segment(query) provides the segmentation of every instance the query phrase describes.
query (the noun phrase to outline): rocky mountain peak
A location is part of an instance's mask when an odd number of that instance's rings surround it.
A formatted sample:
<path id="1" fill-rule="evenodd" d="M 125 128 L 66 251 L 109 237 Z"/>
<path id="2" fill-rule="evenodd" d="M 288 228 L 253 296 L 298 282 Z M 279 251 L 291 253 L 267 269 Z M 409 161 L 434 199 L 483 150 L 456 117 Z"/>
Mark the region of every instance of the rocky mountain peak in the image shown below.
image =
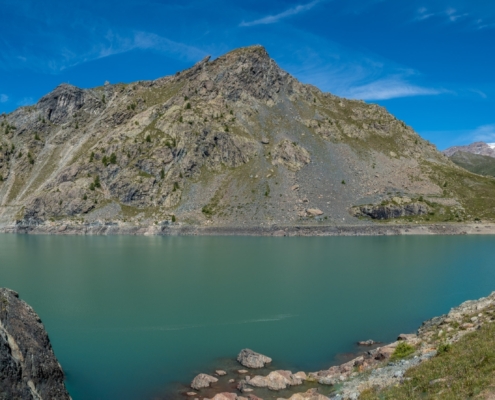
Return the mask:
<path id="1" fill-rule="evenodd" d="M 79 110 L 84 105 L 85 97 L 85 92 L 84 90 L 72 85 L 64 83 L 56 87 L 52 92 L 41 98 L 38 103 L 38 107 L 46 118 L 53 123 L 61 123 L 66 122 L 71 115 Z"/>
<path id="2" fill-rule="evenodd" d="M 453 156 L 456 153 L 460 151 L 474 154 L 486 156 L 495 157 L 495 146 L 482 141 L 478 141 L 464 146 L 454 146 L 447 149 L 442 152 L 449 157 Z"/>

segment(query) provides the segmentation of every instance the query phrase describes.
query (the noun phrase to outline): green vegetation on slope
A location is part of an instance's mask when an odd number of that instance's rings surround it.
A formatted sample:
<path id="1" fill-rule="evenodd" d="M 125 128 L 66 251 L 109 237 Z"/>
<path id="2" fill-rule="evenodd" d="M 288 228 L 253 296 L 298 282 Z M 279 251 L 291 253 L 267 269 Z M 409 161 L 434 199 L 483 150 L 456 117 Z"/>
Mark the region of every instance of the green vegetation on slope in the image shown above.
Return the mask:
<path id="1" fill-rule="evenodd" d="M 485 324 L 478 331 L 468 334 L 451 346 L 443 345 L 439 346 L 439 354 L 433 359 L 407 371 L 405 375 L 406 379 L 402 385 L 379 391 L 371 390 L 361 393 L 360 400 L 443 399 L 447 400 L 452 399 L 488 398 L 495 393 L 495 324 Z"/>
<path id="2" fill-rule="evenodd" d="M 495 176 L 495 158 L 488 156 L 474 154 L 466 152 L 459 151 L 450 157 L 450 158 L 454 163 L 467 170 L 474 173 L 482 175 L 486 175 Z"/>

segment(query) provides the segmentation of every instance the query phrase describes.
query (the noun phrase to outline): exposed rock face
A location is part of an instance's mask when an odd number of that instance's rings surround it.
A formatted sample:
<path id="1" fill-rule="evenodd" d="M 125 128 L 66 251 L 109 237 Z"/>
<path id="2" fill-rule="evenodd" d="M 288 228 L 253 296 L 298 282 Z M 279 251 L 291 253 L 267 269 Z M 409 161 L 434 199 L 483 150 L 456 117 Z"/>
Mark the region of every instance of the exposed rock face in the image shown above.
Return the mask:
<path id="1" fill-rule="evenodd" d="M 19 299 L 17 293 L 8 289 L 0 288 L 0 399 L 14 399 L 39 400 L 43 399 L 58 400 L 71 399 L 64 385 L 64 374 L 54 354 L 47 334 L 39 317 L 29 305 Z"/>
<path id="2" fill-rule="evenodd" d="M 83 89 L 64 84 L 42 98 L 37 104 L 0 116 L 0 209 L 0 229 L 50 230 L 59 226 L 91 226 L 94 222 L 115 223 L 119 227 L 160 225 L 174 222 L 187 226 L 229 227 L 283 225 L 372 224 L 349 216 L 349 209 L 360 204 L 379 204 L 393 195 L 451 200 L 473 217 L 483 207 L 483 219 L 495 218 L 495 211 L 488 201 L 495 197 L 495 186 L 489 178 L 475 176 L 459 168 L 411 129 L 377 105 L 337 97 L 301 83 L 280 68 L 260 45 L 232 51 L 214 60 L 206 58 L 186 71 L 156 80 Z M 321 211 L 327 218 L 313 218 L 308 209 Z M 457 216 L 459 210 L 447 209 L 445 218 Z"/>
<path id="3" fill-rule="evenodd" d="M 257 353 L 249 349 L 242 349 L 237 358 L 237 361 L 246 367 L 251 368 L 262 368 L 268 363 L 272 362 L 272 359 L 259 353 Z"/>
<path id="4" fill-rule="evenodd" d="M 479 142 L 475 142 L 469 145 L 463 146 L 458 146 L 450 147 L 442 152 L 449 157 L 453 156 L 456 153 L 460 151 L 474 154 L 478 155 L 482 155 L 486 156 L 495 157 L 495 144 L 491 143 L 491 145 L 481 141 Z"/>
<path id="5" fill-rule="evenodd" d="M 294 142 L 290 142 L 289 140 L 284 140 L 277 144 L 273 152 L 273 159 L 272 163 L 275 165 L 282 165 L 292 171 L 299 171 L 303 167 L 309 163 L 311 159 L 308 151 Z"/>
<path id="6" fill-rule="evenodd" d="M 367 205 L 354 208 L 354 215 L 359 216 L 367 216 L 376 219 L 382 220 L 402 217 L 424 215 L 428 214 L 429 208 L 426 204 L 418 202 L 402 205 L 397 204 L 377 205 L 373 206 Z"/>
<path id="7" fill-rule="evenodd" d="M 209 387 L 211 383 L 214 383 L 218 381 L 218 379 L 212 376 L 203 373 L 198 375 L 192 380 L 191 386 L 192 388 L 198 390 L 200 389 Z"/>

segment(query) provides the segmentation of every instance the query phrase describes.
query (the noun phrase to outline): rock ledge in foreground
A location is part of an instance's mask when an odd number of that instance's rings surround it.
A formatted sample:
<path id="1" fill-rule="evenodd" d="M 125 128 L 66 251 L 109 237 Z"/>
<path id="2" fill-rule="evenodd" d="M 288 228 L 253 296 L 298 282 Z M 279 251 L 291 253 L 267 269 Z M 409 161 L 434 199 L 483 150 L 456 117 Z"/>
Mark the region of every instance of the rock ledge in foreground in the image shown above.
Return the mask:
<path id="1" fill-rule="evenodd" d="M 0 398 L 5 399 L 30 400 L 35 399 L 66 400 L 71 399 L 64 385 L 64 373 L 54 354 L 46 331 L 38 315 L 28 304 L 18 298 L 18 294 L 10 289 L 0 288 Z"/>

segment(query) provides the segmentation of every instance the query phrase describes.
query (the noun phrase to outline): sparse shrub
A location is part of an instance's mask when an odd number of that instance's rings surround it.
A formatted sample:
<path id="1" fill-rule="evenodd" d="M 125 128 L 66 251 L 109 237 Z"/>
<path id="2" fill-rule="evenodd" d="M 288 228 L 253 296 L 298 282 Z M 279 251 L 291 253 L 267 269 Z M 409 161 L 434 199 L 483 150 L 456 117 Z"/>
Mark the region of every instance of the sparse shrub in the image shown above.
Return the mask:
<path id="1" fill-rule="evenodd" d="M 164 170 L 162 169 L 161 168 L 160 174 L 160 178 L 163 180 L 165 176 Z"/>
<path id="2" fill-rule="evenodd" d="M 415 348 L 409 344 L 403 341 L 401 341 L 397 346 L 394 351 L 391 357 L 391 360 L 397 360 L 402 359 L 407 357 L 415 352 Z"/>
<path id="3" fill-rule="evenodd" d="M 178 182 L 174 182 L 173 190 L 174 192 L 179 189 L 179 185 Z"/>
<path id="4" fill-rule="evenodd" d="M 172 215 L 172 222 L 175 223 L 176 221 L 176 216 L 174 215 Z"/>
<path id="5" fill-rule="evenodd" d="M 106 155 L 104 157 L 103 155 L 102 162 L 106 167 L 109 163 L 109 161 Z"/>
<path id="6" fill-rule="evenodd" d="M 87 200 L 87 196 L 86 193 L 83 197 L 83 200 L 86 201 Z"/>
<path id="7" fill-rule="evenodd" d="M 181 115 L 179 118 L 179 122 L 182 123 L 183 122 L 183 118 Z"/>
<path id="8" fill-rule="evenodd" d="M 117 158 L 115 153 L 112 153 L 109 160 L 110 164 L 116 164 L 117 162 Z"/>
<path id="9" fill-rule="evenodd" d="M 342 180 L 341 184 L 342 183 L 344 186 L 346 184 L 345 180 Z"/>
<path id="10" fill-rule="evenodd" d="M 191 109 L 191 104 L 188 102 L 186 105 L 186 109 Z"/>
<path id="11" fill-rule="evenodd" d="M 151 136 L 148 134 L 145 139 L 147 141 L 145 142 L 151 143 Z"/>
<path id="12" fill-rule="evenodd" d="M 34 139 L 39 141 L 40 140 L 41 140 L 37 132 L 34 137 Z"/>
<path id="13" fill-rule="evenodd" d="M 95 154 L 93 153 L 95 152 L 91 152 L 90 158 L 89 162 L 93 162 Z"/>
<path id="14" fill-rule="evenodd" d="M 437 353 L 439 355 L 446 353 L 450 351 L 452 346 L 448 343 L 443 343 L 438 346 Z"/>

